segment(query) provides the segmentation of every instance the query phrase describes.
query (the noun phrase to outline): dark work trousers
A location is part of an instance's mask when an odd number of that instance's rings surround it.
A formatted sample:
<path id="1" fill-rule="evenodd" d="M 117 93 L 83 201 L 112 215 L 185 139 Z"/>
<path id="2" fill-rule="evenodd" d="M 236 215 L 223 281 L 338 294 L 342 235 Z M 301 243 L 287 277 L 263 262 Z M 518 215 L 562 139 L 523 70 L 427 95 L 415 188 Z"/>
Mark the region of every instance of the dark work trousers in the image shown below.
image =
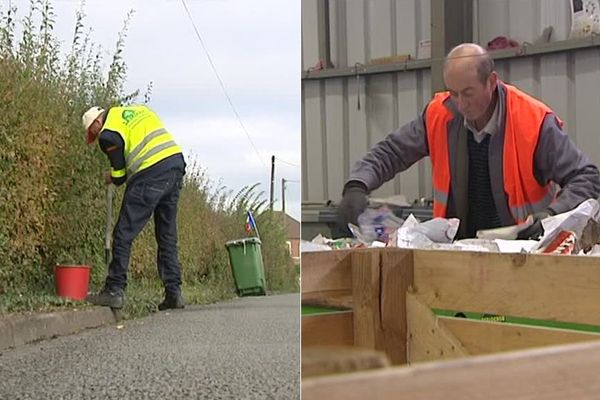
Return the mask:
<path id="1" fill-rule="evenodd" d="M 157 263 L 159 275 L 163 282 L 167 293 L 174 293 L 180 290 L 181 280 L 180 268 L 177 253 L 177 228 L 176 224 L 177 210 L 177 205 L 182 185 L 183 172 L 177 169 L 172 169 L 155 177 L 135 181 L 127 186 L 122 203 L 118 220 L 113 233 L 113 253 L 105 285 L 106 289 L 114 291 L 122 291 L 126 288 L 128 267 L 132 243 L 154 212 L 155 234 L 158 246 Z"/>

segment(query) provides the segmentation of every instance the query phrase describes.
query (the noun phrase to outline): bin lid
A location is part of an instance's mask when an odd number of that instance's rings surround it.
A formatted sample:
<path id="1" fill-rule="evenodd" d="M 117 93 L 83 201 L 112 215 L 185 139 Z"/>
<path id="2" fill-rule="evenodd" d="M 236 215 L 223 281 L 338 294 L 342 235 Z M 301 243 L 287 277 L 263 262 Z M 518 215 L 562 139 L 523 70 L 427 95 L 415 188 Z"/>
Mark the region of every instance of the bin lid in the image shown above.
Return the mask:
<path id="1" fill-rule="evenodd" d="M 261 242 L 259 238 L 255 237 L 248 237 L 250 238 L 245 238 L 232 240 L 225 243 L 226 248 L 227 247 L 234 246 L 240 246 L 250 244 L 261 244 Z"/>

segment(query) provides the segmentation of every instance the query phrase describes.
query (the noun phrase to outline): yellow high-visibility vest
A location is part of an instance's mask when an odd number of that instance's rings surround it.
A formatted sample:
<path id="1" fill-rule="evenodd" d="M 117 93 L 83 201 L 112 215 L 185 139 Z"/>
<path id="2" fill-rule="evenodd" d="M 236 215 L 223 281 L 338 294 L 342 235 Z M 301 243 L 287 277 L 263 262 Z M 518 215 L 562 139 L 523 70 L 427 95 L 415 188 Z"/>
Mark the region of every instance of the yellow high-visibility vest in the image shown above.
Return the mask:
<path id="1" fill-rule="evenodd" d="M 111 169 L 111 176 L 116 179 L 126 175 L 129 179 L 138 172 L 148 168 L 174 154 L 182 153 L 181 149 L 175 142 L 173 137 L 166 129 L 156 114 L 146 106 L 140 105 L 135 106 L 115 107 L 110 108 L 107 114 L 105 122 L 102 128 L 117 132 L 121 135 L 124 142 L 124 155 L 126 162 L 126 168 L 119 170 Z"/>

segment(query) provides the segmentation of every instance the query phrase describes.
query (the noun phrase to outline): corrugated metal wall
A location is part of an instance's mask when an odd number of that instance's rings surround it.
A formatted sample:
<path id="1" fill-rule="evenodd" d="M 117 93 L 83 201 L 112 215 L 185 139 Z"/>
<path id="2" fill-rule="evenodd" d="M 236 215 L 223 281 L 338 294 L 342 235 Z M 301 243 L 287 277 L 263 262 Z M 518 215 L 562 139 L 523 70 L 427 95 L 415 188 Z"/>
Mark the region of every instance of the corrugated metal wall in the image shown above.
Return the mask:
<path id="1" fill-rule="evenodd" d="M 369 148 L 399 126 L 411 120 L 421 112 L 431 96 L 430 71 L 426 69 L 362 76 L 358 80 L 354 77 L 345 77 L 302 81 L 302 197 L 303 201 L 339 200 L 343 184 L 353 163 L 364 155 Z M 577 143 L 596 163 L 600 163 L 600 51 L 596 47 L 561 53 L 497 60 L 497 69 L 502 79 L 515 85 L 546 102 L 565 122 L 565 128 Z M 353 67 L 356 63 L 367 64 L 372 58 L 408 53 L 415 55 L 418 42 L 430 38 L 430 2 L 418 0 L 331 0 L 330 23 L 331 57 L 334 67 Z M 520 42 L 534 43 L 546 26 L 553 26 L 553 40 L 566 40 L 570 30 L 570 10 L 568 0 L 473 0 L 474 39 L 484 45 L 496 36 L 508 36 Z M 374 196 L 384 196 L 401 193 L 411 199 L 431 196 L 430 165 L 427 158 L 404 172 L 378 190 Z M 317 0 L 302 0 L 302 61 L 304 70 L 311 68 L 318 61 Z"/>

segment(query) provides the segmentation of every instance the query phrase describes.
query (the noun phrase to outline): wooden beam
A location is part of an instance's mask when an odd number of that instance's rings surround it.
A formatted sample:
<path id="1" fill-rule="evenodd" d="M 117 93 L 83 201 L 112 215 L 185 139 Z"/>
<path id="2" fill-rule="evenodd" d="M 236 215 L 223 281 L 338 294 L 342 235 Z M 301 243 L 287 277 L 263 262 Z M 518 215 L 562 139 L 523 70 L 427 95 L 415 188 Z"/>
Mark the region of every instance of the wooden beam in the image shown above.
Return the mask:
<path id="1" fill-rule="evenodd" d="M 431 55 L 432 59 L 431 80 L 432 95 L 439 91 L 446 90 L 443 79 L 443 61 L 448 52 L 455 46 L 461 43 L 473 41 L 473 4 L 472 0 L 430 0 L 430 7 L 431 35 Z"/>
<path id="2" fill-rule="evenodd" d="M 353 325 L 353 319 L 352 312 L 338 312 L 330 314 L 312 315 L 303 316 L 301 319 L 302 323 L 301 339 L 302 347 L 320 345 L 346 345 L 350 346 L 354 344 Z"/>
<path id="3" fill-rule="evenodd" d="M 371 369 L 388 367 L 390 364 L 384 353 L 374 350 L 349 346 L 313 346 L 302 348 L 302 378 L 338 373 L 346 373 Z"/>
<path id="4" fill-rule="evenodd" d="M 302 295 L 302 304 L 310 306 L 334 308 L 341 308 L 352 309 L 353 303 L 352 294 L 345 290 L 339 291 L 327 291 L 307 293 Z"/>
<path id="5" fill-rule="evenodd" d="M 472 320 L 462 318 L 440 317 L 440 321 L 463 345 L 470 355 L 486 354 L 546 346 L 596 340 L 600 340 L 600 334 L 561 329 L 529 326 L 514 324 Z"/>
<path id="6" fill-rule="evenodd" d="M 423 400 L 470 399 L 502 400 L 567 399 L 590 400 L 597 399 L 600 392 L 600 380 L 597 375 L 600 368 L 600 342 L 574 344 L 494 355 L 470 357 L 453 360 L 419 364 L 412 367 L 390 368 L 378 371 L 366 372 L 303 380 L 302 387 L 302 400 L 333 399 L 358 400 L 366 399 Z"/>
<path id="7" fill-rule="evenodd" d="M 408 363 L 447 359 L 467 356 L 468 353 L 459 340 L 444 326 L 440 322 L 438 318 L 431 310 L 431 309 L 422 303 L 411 293 L 406 293 L 408 336 Z"/>
<path id="8" fill-rule="evenodd" d="M 384 341 L 381 327 L 380 304 L 380 289 L 381 285 L 380 258 L 380 250 L 364 250 L 352 252 L 352 280 L 353 308 L 354 344 L 360 347 L 364 347 L 372 349 L 382 350 Z"/>
<path id="9" fill-rule="evenodd" d="M 351 250 L 337 250 L 335 251 L 312 252 L 302 253 L 302 280 L 301 287 L 303 304 L 318 304 L 327 305 L 329 300 L 336 301 L 334 300 L 352 295 Z"/>
<path id="10" fill-rule="evenodd" d="M 414 279 L 416 295 L 431 308 L 490 313 L 501 315 L 527 317 L 537 319 L 600 325 L 600 314 L 597 309 L 600 302 L 600 265 L 595 257 L 560 256 L 525 254 L 504 254 L 415 250 L 413 254 L 414 258 Z"/>
<path id="11" fill-rule="evenodd" d="M 397 365 L 407 363 L 407 354 L 406 349 L 407 337 L 406 292 L 413 283 L 413 263 L 412 252 L 398 249 L 389 249 L 382 252 L 381 285 L 381 314 L 382 332 L 384 340 L 384 349 L 393 364 Z"/>

